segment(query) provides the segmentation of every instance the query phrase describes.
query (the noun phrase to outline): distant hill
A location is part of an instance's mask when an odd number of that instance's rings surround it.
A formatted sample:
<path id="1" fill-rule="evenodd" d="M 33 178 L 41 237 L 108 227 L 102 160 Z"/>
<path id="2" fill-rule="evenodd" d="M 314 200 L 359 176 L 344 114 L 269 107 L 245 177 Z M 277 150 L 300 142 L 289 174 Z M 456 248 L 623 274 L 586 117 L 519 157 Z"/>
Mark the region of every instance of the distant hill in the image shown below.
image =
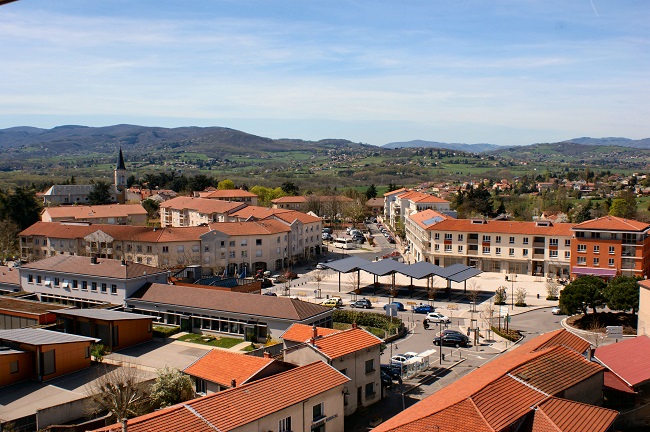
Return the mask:
<path id="1" fill-rule="evenodd" d="M 406 148 L 436 148 L 456 150 L 473 153 L 479 153 L 497 149 L 501 147 L 497 145 L 481 143 L 481 144 L 448 143 L 419 140 L 412 140 L 414 141 L 400 142 L 393 142 L 386 144 L 380 147 L 391 149 Z"/>
<path id="2" fill-rule="evenodd" d="M 631 158 L 636 158 L 640 157 L 645 158 L 650 157 L 650 149 L 646 148 L 635 148 L 618 145 L 600 145 L 580 144 L 570 141 L 565 142 L 536 144 L 524 146 L 517 146 L 501 147 L 500 149 L 487 152 L 486 155 L 497 156 L 500 158 L 518 160 L 525 160 L 529 162 L 567 161 L 572 160 L 585 161 L 589 160 L 599 164 L 608 164 L 615 165 Z"/>
<path id="3" fill-rule="evenodd" d="M 572 143 L 586 145 L 613 146 L 618 146 L 647 149 L 650 149 L 650 138 L 635 140 L 619 137 L 592 138 L 590 137 L 582 137 L 578 138 L 574 138 L 569 140 L 563 141 L 563 143 Z"/>

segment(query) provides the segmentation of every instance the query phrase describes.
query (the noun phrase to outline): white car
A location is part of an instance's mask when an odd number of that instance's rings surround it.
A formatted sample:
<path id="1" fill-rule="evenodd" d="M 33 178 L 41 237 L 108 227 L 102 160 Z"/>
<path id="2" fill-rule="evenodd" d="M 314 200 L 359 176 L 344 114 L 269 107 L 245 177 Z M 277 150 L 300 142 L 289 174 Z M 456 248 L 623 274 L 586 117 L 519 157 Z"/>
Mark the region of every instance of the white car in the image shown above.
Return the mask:
<path id="1" fill-rule="evenodd" d="M 560 315 L 562 313 L 560 308 L 558 307 L 554 307 L 551 309 L 551 313 L 554 315 Z"/>
<path id="2" fill-rule="evenodd" d="M 397 354 L 399 355 L 395 355 L 390 359 L 390 363 L 399 364 L 404 364 L 408 359 L 409 358 L 405 356 L 407 355 Z"/>
<path id="3" fill-rule="evenodd" d="M 432 322 L 449 323 L 451 322 L 450 318 L 440 313 L 436 312 L 431 312 L 427 314 L 426 319 Z"/>

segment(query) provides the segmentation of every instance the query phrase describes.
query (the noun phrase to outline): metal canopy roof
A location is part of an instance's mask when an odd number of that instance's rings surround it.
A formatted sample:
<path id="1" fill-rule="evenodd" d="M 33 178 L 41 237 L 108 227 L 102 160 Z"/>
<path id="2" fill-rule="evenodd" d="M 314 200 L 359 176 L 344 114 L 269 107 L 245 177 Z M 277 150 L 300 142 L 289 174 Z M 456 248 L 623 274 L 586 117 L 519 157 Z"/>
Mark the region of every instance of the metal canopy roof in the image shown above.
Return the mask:
<path id="1" fill-rule="evenodd" d="M 421 279 L 430 276 L 439 276 L 444 273 L 444 268 L 436 265 L 429 262 L 424 261 L 420 261 L 415 263 L 408 266 L 405 270 L 400 272 L 405 275 L 417 279 Z"/>
<path id="2" fill-rule="evenodd" d="M 482 273 L 482 271 L 471 267 L 467 267 L 466 269 L 459 272 L 451 275 L 447 277 L 447 279 L 456 282 L 462 282 L 467 280 Z"/>
<path id="3" fill-rule="evenodd" d="M 360 269 L 378 276 L 383 276 L 394 273 L 403 273 L 409 266 L 391 259 L 384 259 L 379 261 L 374 262 L 370 262 L 366 265 Z"/>
<path id="4" fill-rule="evenodd" d="M 323 265 L 338 272 L 347 273 L 361 269 L 365 266 L 371 263 L 371 261 L 362 258 L 356 257 L 348 257 L 350 258 L 345 258 L 335 261 L 327 263 L 323 263 Z"/>

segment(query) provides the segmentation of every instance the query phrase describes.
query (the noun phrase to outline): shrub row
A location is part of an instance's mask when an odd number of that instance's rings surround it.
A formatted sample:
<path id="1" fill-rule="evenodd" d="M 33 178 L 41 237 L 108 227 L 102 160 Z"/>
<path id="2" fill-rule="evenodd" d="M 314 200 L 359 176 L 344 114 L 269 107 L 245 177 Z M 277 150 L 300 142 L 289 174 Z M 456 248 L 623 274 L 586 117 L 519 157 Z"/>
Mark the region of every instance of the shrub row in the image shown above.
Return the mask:
<path id="1" fill-rule="evenodd" d="M 515 341 L 519 340 L 521 336 L 520 335 L 519 331 L 517 330 L 510 329 L 507 331 L 503 328 L 499 329 L 498 327 L 492 326 L 491 328 L 494 333 L 506 339 L 514 342 Z"/>
<path id="2" fill-rule="evenodd" d="M 153 326 L 153 336 L 159 338 L 165 338 L 178 333 L 180 332 L 180 327 Z"/>
<path id="3" fill-rule="evenodd" d="M 356 322 L 358 326 L 379 328 L 385 330 L 390 335 L 397 333 L 402 326 L 403 325 L 401 319 L 393 317 L 391 323 L 391 318 L 381 313 L 363 313 L 347 310 L 336 310 L 333 314 L 333 321 L 338 322 L 351 324 Z"/>

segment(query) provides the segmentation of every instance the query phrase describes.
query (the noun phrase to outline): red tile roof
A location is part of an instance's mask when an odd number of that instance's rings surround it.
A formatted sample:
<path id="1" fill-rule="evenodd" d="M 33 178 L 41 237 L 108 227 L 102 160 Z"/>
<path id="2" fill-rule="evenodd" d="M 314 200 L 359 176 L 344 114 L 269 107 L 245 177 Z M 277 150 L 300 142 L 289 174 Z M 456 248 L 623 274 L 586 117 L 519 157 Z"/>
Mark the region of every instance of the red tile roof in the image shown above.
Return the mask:
<path id="1" fill-rule="evenodd" d="M 16 285 L 16 288 L 19 288 L 20 284 L 20 277 L 17 268 L 15 268 L 4 266 L 0 266 L 0 284 L 12 285 Z"/>
<path id="2" fill-rule="evenodd" d="M 294 342 L 305 342 L 309 340 L 313 335 L 313 327 L 310 325 L 295 323 L 290 326 L 280 337 L 281 339 Z M 332 334 L 341 332 L 341 330 L 334 329 L 321 327 L 316 327 L 317 331 L 317 337 L 321 337 L 326 336 Z"/>
<path id="3" fill-rule="evenodd" d="M 354 352 L 375 346 L 380 345 L 383 341 L 365 330 L 361 328 L 352 328 L 347 330 L 325 336 L 317 340 L 315 348 L 330 359 L 338 358 Z"/>
<path id="4" fill-rule="evenodd" d="M 572 236 L 571 228 L 575 225 L 568 223 L 555 223 L 548 226 L 543 225 L 539 225 L 535 222 L 509 221 L 485 221 L 482 223 L 476 223 L 469 219 L 457 219 L 449 218 L 429 227 L 428 230 L 437 231 L 452 231 L 465 232 L 488 233 L 518 234 L 541 235 Z"/>
<path id="5" fill-rule="evenodd" d="M 589 342 L 575 334 L 570 332 L 559 330 L 546 333 L 545 335 L 547 339 L 540 343 L 538 349 L 543 349 L 548 347 L 563 346 L 573 350 L 580 354 L 585 353 L 586 350 L 590 348 L 591 344 Z"/>
<path id="6" fill-rule="evenodd" d="M 255 421 L 324 393 L 349 382 L 348 378 L 324 362 L 318 361 L 313 363 L 233 388 L 181 404 L 188 411 L 211 427 L 205 430 L 200 423 L 196 423 L 198 428 L 194 429 L 189 422 L 190 418 L 180 413 L 179 405 L 144 416 L 128 420 L 128 432 L 141 432 L 178 430 L 183 425 L 185 431 L 230 431 L 240 428 L 248 430 L 245 426 Z M 117 424 L 97 430 L 104 432 L 121 431 L 121 424 Z M 341 395 L 341 405 L 343 400 Z"/>
<path id="7" fill-rule="evenodd" d="M 604 381 L 603 386 L 606 388 L 612 389 L 620 392 L 634 394 L 636 393 L 633 388 L 632 388 L 615 374 L 610 371 L 605 371 L 604 376 Z"/>
<path id="8" fill-rule="evenodd" d="M 232 222 L 226 222 L 210 224 L 210 228 L 216 231 L 224 233 L 230 236 L 266 235 L 273 234 L 286 233 L 291 231 L 290 227 L 284 223 L 273 219 L 266 219 L 262 221 Z"/>
<path id="9" fill-rule="evenodd" d="M 229 198 L 248 198 L 257 197 L 257 195 L 248 191 L 241 189 L 229 189 L 225 190 L 217 190 L 203 196 L 208 199 Z"/>
<path id="10" fill-rule="evenodd" d="M 130 262 L 126 262 L 126 265 L 122 265 L 122 261 L 118 260 L 102 258 L 97 258 L 97 264 L 91 264 L 91 258 L 87 257 L 68 255 L 57 255 L 23 265 L 21 269 L 30 269 L 64 273 L 120 279 L 134 279 L 162 273 L 166 274 L 168 270 L 142 264 Z"/>
<path id="11" fill-rule="evenodd" d="M 432 226 L 445 220 L 450 218 L 450 216 L 445 215 L 434 210 L 429 209 L 427 210 L 421 211 L 410 215 L 409 218 L 418 225 L 424 229 L 426 229 Z"/>
<path id="12" fill-rule="evenodd" d="M 595 350 L 594 357 L 630 386 L 635 387 L 650 381 L 650 337 L 644 335 L 637 337 L 626 339 L 618 343 L 599 347 Z"/>
<path id="13" fill-rule="evenodd" d="M 399 188 L 401 189 L 398 189 L 384 193 L 383 195 L 384 197 L 392 195 L 398 194 L 407 190 L 408 189 L 403 188 Z"/>
<path id="14" fill-rule="evenodd" d="M 190 209 L 201 213 L 210 214 L 214 213 L 225 214 L 232 212 L 244 207 L 246 204 L 235 202 L 204 198 L 182 197 L 177 197 L 159 204 L 161 208 L 166 208 L 180 210 Z"/>
<path id="15" fill-rule="evenodd" d="M 72 206 L 50 207 L 44 209 L 43 214 L 47 213 L 52 219 L 68 218 L 73 219 L 77 219 L 117 217 L 126 217 L 136 215 L 144 215 L 148 214 L 141 204 L 110 204 L 108 205 L 84 206 Z"/>
<path id="16" fill-rule="evenodd" d="M 644 231 L 650 228 L 650 224 L 644 222 L 612 216 L 605 216 L 603 217 L 583 222 L 574 226 L 574 230 L 583 230 L 581 229 L 592 230 L 619 231 Z"/>
<path id="17" fill-rule="evenodd" d="M 282 211 L 276 211 L 271 217 L 282 220 L 288 223 L 292 223 L 296 220 L 298 220 L 304 224 L 311 223 L 318 223 L 323 220 L 319 217 L 313 216 L 308 214 L 293 210 L 286 210 Z"/>
<path id="18" fill-rule="evenodd" d="M 241 385 L 245 383 L 263 369 L 274 361 L 272 358 L 265 358 L 234 353 L 229 351 L 218 349 L 212 349 L 185 369 L 184 372 L 192 376 L 198 377 L 225 387 L 230 387 L 233 379 L 236 381 L 236 385 Z"/>
<path id="19" fill-rule="evenodd" d="M 559 392 L 575 385 L 574 380 L 563 375 L 545 374 L 537 368 L 546 362 L 547 364 L 562 359 L 567 370 L 578 371 L 584 376 L 591 376 L 594 369 L 603 370 L 597 365 L 591 367 L 588 360 L 567 347 L 557 344 L 561 341 L 567 343 L 569 339 L 578 337 L 571 334 L 565 336 L 560 334 L 568 331 L 563 329 L 539 336 L 475 370 L 377 427 L 373 431 L 377 432 L 396 431 L 422 432 L 432 430 L 436 425 L 442 429 L 456 427 L 452 424 L 431 423 L 432 419 L 440 419 L 439 414 L 464 401 L 471 401 L 475 407 L 478 416 L 483 417 L 492 429 L 509 425 L 522 418 L 526 413 L 519 399 L 528 405 L 528 412 L 534 403 L 544 400 L 548 396 L 541 388 L 535 388 L 535 384 L 548 389 Z M 497 390 L 505 387 L 509 387 L 516 397 L 510 400 L 512 407 L 498 407 L 505 396 Z M 534 383 L 527 383 L 521 377 L 517 377 L 514 372 L 529 371 Z M 536 362 L 528 369 L 522 369 L 528 362 Z"/>
<path id="20" fill-rule="evenodd" d="M 420 203 L 449 203 L 449 201 L 443 199 L 436 196 L 415 191 L 407 191 L 397 196 L 400 199 L 406 199 L 413 202 Z"/>
<path id="21" fill-rule="evenodd" d="M 552 397 L 540 404 L 535 413 L 535 420 L 539 415 L 556 427 L 555 431 L 566 432 L 607 432 L 618 415 L 617 411 L 577 402 Z M 533 427 L 533 431 L 537 431 L 540 429 Z"/>

